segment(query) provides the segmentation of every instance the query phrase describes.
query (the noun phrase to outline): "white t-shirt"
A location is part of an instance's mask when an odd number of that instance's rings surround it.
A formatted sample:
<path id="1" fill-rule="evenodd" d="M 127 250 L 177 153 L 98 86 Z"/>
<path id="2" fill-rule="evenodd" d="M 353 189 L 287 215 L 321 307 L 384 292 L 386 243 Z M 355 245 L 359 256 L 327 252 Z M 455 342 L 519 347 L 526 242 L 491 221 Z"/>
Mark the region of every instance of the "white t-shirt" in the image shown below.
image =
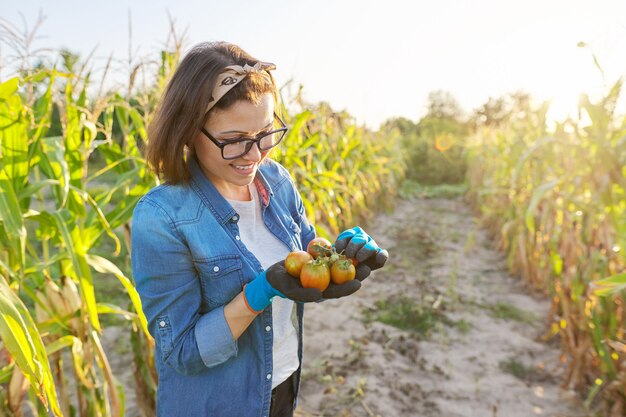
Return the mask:
<path id="1" fill-rule="evenodd" d="M 285 258 L 291 250 L 268 230 L 263 221 L 260 200 L 255 186 L 252 183 L 249 187 L 252 197 L 252 201 L 245 201 L 227 200 L 237 212 L 240 218 L 238 222 L 239 234 L 242 241 L 248 249 L 259 261 L 264 270 Z M 272 389 L 287 379 L 299 367 L 297 334 L 292 318 L 295 302 L 281 297 L 275 297 L 272 302 L 273 352 Z"/>

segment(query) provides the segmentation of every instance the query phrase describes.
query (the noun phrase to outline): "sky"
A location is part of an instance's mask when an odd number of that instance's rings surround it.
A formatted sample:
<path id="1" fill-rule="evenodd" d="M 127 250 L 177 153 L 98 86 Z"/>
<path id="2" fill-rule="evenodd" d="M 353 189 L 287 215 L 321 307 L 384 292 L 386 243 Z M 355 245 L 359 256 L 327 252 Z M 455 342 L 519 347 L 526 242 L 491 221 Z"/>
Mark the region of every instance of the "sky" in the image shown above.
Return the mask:
<path id="1" fill-rule="evenodd" d="M 280 86 L 290 81 L 293 91 L 302 84 L 304 98 L 310 102 L 327 101 L 335 110 L 346 110 L 360 123 L 374 128 L 390 117 L 405 117 L 416 121 L 425 114 L 429 91 L 449 91 L 468 112 L 494 97 L 517 91 L 529 92 L 537 101 L 551 100 L 550 118 L 560 120 L 575 113 L 579 95 L 584 92 L 598 99 L 620 77 L 626 76 L 626 0 L 440 0 L 436 1 L 366 0 L 242 0 L 237 2 L 205 0 L 133 0 L 83 1 L 0 0 L 0 18 L 20 29 L 34 26 L 40 11 L 46 18 L 38 32 L 34 47 L 55 49 L 65 47 L 86 57 L 94 50 L 94 66 L 102 68 L 110 54 L 122 61 L 131 56 L 136 62 L 141 56 L 157 58 L 168 36 L 171 16 L 179 33 L 185 32 L 185 51 L 198 42 L 220 40 L 236 43 L 256 58 L 276 64 L 275 76 Z M 127 79 L 127 65 L 121 62 L 117 73 L 121 80 Z M 0 59 L 9 54 L 7 46 L 1 45 Z M 586 42 L 587 48 L 577 47 L 578 42 Z M 595 66 L 593 54 L 604 71 Z M 132 29 L 129 36 L 129 15 Z"/>

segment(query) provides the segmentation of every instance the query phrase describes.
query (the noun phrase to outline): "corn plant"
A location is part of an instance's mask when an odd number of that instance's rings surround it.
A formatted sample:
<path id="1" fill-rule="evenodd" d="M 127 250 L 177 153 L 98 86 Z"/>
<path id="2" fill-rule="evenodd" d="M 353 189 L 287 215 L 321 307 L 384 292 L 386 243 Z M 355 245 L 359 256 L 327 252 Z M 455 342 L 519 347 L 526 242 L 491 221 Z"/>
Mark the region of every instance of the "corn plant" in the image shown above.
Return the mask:
<path id="1" fill-rule="evenodd" d="M 0 332 L 1 344 L 0 383 L 7 383 L 5 391 L 0 385 L 0 401 L 7 405 L 12 415 L 20 415 L 28 391 L 37 403 L 38 415 L 122 416 L 124 412 L 124 390 L 114 376 L 101 343 L 102 315 L 118 315 L 130 324 L 138 387 L 146 396 L 138 398 L 145 415 L 153 415 L 156 380 L 153 359 L 153 341 L 148 332 L 139 297 L 129 276 L 130 217 L 138 199 L 156 184 L 139 151 L 138 141 L 146 139 L 145 124 L 162 88 L 178 59 L 178 49 L 173 53 L 164 52 L 154 85 L 128 99 L 115 92 L 89 99 L 87 95 L 91 74 L 83 75 L 86 67 L 74 68 L 77 61 L 63 53 L 66 70 L 21 68 L 20 75 L 0 84 L 0 238 L 3 246 L 0 252 L 1 297 Z M 94 278 L 104 274 L 117 277 L 128 298 L 128 306 L 99 301 L 94 289 Z M 105 161 L 95 168 L 93 155 Z M 72 367 L 63 366 L 68 357 Z"/>
<path id="2" fill-rule="evenodd" d="M 371 132 L 359 126 L 345 113 L 335 113 L 324 103 L 315 108 L 309 108 L 285 117 L 291 128 L 284 140 L 285 144 L 274 152 L 273 157 L 287 167 L 295 180 L 311 220 L 321 235 L 333 240 L 345 228 L 370 219 L 375 213 L 389 207 L 405 169 L 403 155 L 396 136 Z"/>
<path id="3" fill-rule="evenodd" d="M 626 119 L 615 114 L 615 106 L 622 84 L 619 80 L 605 97 L 595 104 L 583 95 L 579 111 L 589 119 L 587 125 L 581 120 L 567 120 L 548 131 L 546 122 L 547 102 L 535 109 L 529 106 L 518 109 L 510 119 L 496 127 L 480 127 L 469 143 L 469 197 L 502 250 L 506 251 L 508 264 L 513 272 L 522 276 L 530 284 L 550 295 L 552 301 L 550 334 L 559 336 L 567 365 L 564 385 L 585 394 L 587 406 L 598 403 L 594 399 L 598 393 L 612 417 L 626 413 L 626 366 L 624 293 L 618 291 L 601 298 L 592 292 L 596 280 L 622 272 L 625 266 L 626 224 L 625 220 L 626 200 Z"/>

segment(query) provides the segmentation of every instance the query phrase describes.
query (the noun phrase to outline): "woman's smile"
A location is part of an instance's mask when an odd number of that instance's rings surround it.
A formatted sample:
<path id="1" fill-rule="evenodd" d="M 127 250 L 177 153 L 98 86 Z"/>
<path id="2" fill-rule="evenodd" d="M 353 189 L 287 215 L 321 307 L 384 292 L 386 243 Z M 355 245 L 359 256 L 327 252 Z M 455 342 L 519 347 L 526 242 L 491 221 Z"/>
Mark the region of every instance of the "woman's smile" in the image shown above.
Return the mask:
<path id="1" fill-rule="evenodd" d="M 238 174 L 245 176 L 249 176 L 255 173 L 256 169 L 256 164 L 252 163 L 253 164 L 244 165 L 240 164 L 236 165 L 231 163 L 231 167 L 233 167 Z"/>

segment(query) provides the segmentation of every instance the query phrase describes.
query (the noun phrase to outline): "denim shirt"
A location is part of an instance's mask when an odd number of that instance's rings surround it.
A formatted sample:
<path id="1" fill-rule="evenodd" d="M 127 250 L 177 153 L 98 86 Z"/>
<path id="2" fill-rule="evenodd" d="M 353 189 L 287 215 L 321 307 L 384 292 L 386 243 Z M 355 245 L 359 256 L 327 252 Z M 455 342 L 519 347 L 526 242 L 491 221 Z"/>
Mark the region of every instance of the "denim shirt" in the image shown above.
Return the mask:
<path id="1" fill-rule="evenodd" d="M 157 417 L 263 417 L 269 415 L 272 378 L 272 345 L 273 337 L 271 305 L 255 318 L 238 340 L 234 340 L 224 316 L 224 306 L 242 291 L 243 285 L 252 280 L 263 270 L 260 263 L 239 238 L 237 213 L 205 176 L 194 156 L 189 156 L 188 162 L 192 177 L 187 185 L 162 184 L 152 189 L 139 200 L 133 214 L 132 229 L 132 272 L 148 323 L 148 328 L 155 341 L 155 359 L 159 380 L 157 392 Z M 254 182 L 261 198 L 263 220 L 268 229 L 291 250 L 302 250 L 315 235 L 315 230 L 308 222 L 300 195 L 286 169 L 274 161 L 266 160 L 259 168 Z M 302 332 L 303 304 L 297 303 L 296 311 L 299 346 L 298 357 L 302 362 Z M 297 396 L 300 378 L 300 367 L 294 379 L 294 390 Z"/>

